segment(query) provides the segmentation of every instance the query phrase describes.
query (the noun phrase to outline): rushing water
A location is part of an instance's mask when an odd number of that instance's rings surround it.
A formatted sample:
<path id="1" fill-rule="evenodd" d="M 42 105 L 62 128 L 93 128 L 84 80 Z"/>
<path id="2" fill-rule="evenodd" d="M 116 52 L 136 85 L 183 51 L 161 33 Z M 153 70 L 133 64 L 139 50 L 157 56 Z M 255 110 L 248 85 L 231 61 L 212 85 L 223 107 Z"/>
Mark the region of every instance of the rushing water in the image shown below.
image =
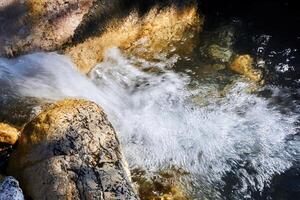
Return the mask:
<path id="1" fill-rule="evenodd" d="M 88 78 L 81 75 L 68 58 L 54 53 L 39 53 L 20 57 L 12 60 L 0 59 L 0 83 L 4 86 L 1 90 L 13 90 L 14 95 L 21 96 L 43 98 L 54 100 L 70 97 L 85 98 L 96 102 L 103 107 L 117 131 L 121 140 L 127 160 L 132 168 L 142 168 L 149 172 L 174 166 L 190 173 L 188 183 L 184 183 L 192 198 L 196 199 L 207 198 L 211 199 L 222 198 L 240 199 L 253 197 L 253 193 L 261 193 L 266 188 L 272 185 L 272 178 L 294 167 L 298 167 L 300 146 L 297 134 L 297 124 L 299 108 L 296 101 L 291 100 L 293 109 L 285 112 L 283 107 L 274 101 L 280 97 L 289 97 L 290 93 L 276 86 L 255 89 L 261 91 L 256 93 L 250 92 L 254 86 L 242 79 L 220 72 L 224 77 L 231 76 L 235 80 L 222 85 L 212 76 L 209 81 L 171 70 L 176 64 L 179 57 L 175 56 L 168 58 L 162 57 L 157 62 L 151 62 L 135 58 L 127 58 L 117 49 L 112 49 L 107 52 L 105 60 L 97 65 Z M 258 95 L 268 90 L 269 95 Z"/>

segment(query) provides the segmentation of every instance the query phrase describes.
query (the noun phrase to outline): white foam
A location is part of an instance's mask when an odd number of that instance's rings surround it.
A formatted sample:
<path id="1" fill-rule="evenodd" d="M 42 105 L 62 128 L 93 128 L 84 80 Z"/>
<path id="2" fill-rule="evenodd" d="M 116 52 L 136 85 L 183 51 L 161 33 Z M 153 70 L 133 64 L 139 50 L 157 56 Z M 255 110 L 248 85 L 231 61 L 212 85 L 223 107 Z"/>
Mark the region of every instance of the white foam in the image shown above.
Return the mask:
<path id="1" fill-rule="evenodd" d="M 287 148 L 285 140 L 288 135 L 296 134 L 295 115 L 284 115 L 274 108 L 270 108 L 268 100 L 255 96 L 244 91 L 249 85 L 243 82 L 237 82 L 223 99 L 207 99 L 209 104 L 205 106 L 197 106 L 188 99 L 196 93 L 188 90 L 189 77 L 166 70 L 167 66 L 158 63 L 158 68 L 164 69 L 164 73 L 146 73 L 134 66 L 133 61 L 124 57 L 118 49 L 113 49 L 108 52 L 104 62 L 100 63 L 90 75 L 93 82 L 78 73 L 69 58 L 52 53 L 42 53 L 29 55 L 13 60 L 0 59 L 0 80 L 9 77 L 10 83 L 15 85 L 20 95 L 56 99 L 67 97 L 81 97 L 95 101 L 103 107 L 119 134 L 127 158 L 132 167 L 141 167 L 153 170 L 172 165 L 184 168 L 195 176 L 209 184 L 222 183 L 222 178 L 227 172 L 232 171 L 237 175 L 242 183 L 242 188 L 252 187 L 260 190 L 267 185 L 274 174 L 278 174 L 288 169 L 296 158 L 296 147 Z M 171 66 L 177 60 L 173 58 L 164 62 Z M 139 60 L 145 63 L 139 67 L 148 66 L 157 64 Z M 211 86 L 203 85 L 204 89 Z"/>

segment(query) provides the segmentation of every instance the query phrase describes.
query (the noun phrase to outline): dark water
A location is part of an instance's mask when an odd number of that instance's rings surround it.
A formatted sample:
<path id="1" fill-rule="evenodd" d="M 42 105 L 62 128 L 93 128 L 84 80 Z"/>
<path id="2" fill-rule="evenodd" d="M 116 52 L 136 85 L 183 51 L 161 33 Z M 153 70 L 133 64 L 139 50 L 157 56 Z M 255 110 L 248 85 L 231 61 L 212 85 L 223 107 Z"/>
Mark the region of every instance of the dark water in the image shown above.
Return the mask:
<path id="1" fill-rule="evenodd" d="M 240 54 L 251 54 L 258 62 L 257 67 L 263 69 L 268 86 L 277 86 L 281 88 L 281 92 L 276 95 L 271 95 L 267 88 L 258 94 L 269 99 L 276 105 L 280 105 L 281 112 L 286 113 L 293 112 L 300 113 L 299 107 L 300 103 L 300 34 L 299 30 L 300 22 L 300 16 L 295 1 L 286 1 L 247 1 L 243 2 L 237 1 L 220 2 L 214 1 L 204 2 L 203 8 L 206 8 L 206 13 L 210 16 L 206 25 L 206 32 L 211 33 L 219 29 L 220 26 L 230 26 L 235 33 L 233 47 L 234 51 Z M 251 199 L 300 199 L 300 155 L 298 154 L 296 160 L 291 168 L 280 175 L 278 174 L 273 176 L 270 186 L 265 188 L 261 191 L 256 191 L 249 188 L 251 195 Z M 227 184 L 222 191 L 222 196 L 226 199 L 234 199 L 233 195 L 239 178 L 229 173 L 224 178 Z M 300 141 L 300 129 L 298 129 L 298 134 L 286 139 L 292 141 Z M 215 5 L 219 5 L 215 9 Z"/>

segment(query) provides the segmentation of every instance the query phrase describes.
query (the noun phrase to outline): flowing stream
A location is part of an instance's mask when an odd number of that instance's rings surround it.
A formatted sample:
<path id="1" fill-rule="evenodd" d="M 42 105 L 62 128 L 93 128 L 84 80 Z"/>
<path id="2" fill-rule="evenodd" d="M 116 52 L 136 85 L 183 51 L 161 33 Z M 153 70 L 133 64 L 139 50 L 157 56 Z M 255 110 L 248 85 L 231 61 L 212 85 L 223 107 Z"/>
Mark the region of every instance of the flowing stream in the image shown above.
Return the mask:
<path id="1" fill-rule="evenodd" d="M 293 101 L 295 108 L 287 112 L 283 112 L 284 108 L 274 102 L 277 96 L 286 97 L 290 94 L 279 87 L 267 86 L 256 90 L 261 91 L 268 91 L 272 94 L 266 97 L 258 92 L 251 92 L 254 85 L 232 74 L 232 80 L 222 85 L 213 75 L 209 80 L 197 78 L 184 71 L 177 71 L 173 69 L 178 60 L 178 56 L 168 57 L 161 57 L 158 61 L 152 62 L 133 57 L 129 58 L 122 54 L 120 50 L 115 48 L 108 51 L 104 61 L 98 64 L 89 75 L 89 79 L 77 72 L 73 63 L 67 57 L 53 53 L 39 53 L 28 55 L 13 59 L 0 58 L 0 81 L 3 91 L 10 88 L 16 96 L 44 98 L 51 100 L 56 100 L 68 97 L 85 98 L 96 102 L 103 107 L 118 133 L 127 159 L 131 169 L 140 168 L 150 173 L 159 170 L 175 166 L 189 173 L 187 182 L 183 182 L 193 199 L 216 199 L 227 196 L 223 193 L 229 185 L 233 190 L 226 198 L 239 199 L 252 197 L 253 192 L 262 192 L 265 188 L 270 186 L 273 176 L 281 174 L 299 164 L 299 155 L 300 147 L 297 122 L 299 118 L 297 102 Z M 219 72 L 223 77 L 228 76 Z"/>

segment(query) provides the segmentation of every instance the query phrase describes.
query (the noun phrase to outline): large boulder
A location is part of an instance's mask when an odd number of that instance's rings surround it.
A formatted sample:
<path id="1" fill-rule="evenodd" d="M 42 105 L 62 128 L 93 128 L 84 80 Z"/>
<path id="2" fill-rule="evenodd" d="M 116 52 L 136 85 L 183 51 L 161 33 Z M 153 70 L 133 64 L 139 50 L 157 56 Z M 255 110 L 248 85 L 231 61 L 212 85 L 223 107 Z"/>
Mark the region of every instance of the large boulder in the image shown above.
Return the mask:
<path id="1" fill-rule="evenodd" d="M 77 65 L 82 73 L 88 73 L 98 62 L 102 61 L 106 50 L 113 47 L 117 47 L 128 53 L 149 59 L 155 58 L 157 53 L 182 53 L 191 52 L 195 46 L 194 40 L 198 39 L 197 34 L 202 30 L 203 18 L 198 15 L 198 8 L 194 0 L 184 1 L 178 0 L 146 1 L 140 0 L 133 1 L 129 0 L 30 0 L 23 1 L 15 0 L 0 0 L 0 56 L 10 57 L 35 51 L 59 51 L 70 56 Z"/>
<path id="2" fill-rule="evenodd" d="M 122 155 L 119 142 L 113 128 L 102 109 L 94 103 L 83 100 L 65 100 L 52 105 L 40 114 L 28 124 L 25 127 L 16 150 L 11 157 L 8 168 L 8 174 L 14 175 L 19 181 L 24 192 L 29 198 L 36 199 L 137 199 L 134 189 L 131 183 L 130 175 Z"/>

